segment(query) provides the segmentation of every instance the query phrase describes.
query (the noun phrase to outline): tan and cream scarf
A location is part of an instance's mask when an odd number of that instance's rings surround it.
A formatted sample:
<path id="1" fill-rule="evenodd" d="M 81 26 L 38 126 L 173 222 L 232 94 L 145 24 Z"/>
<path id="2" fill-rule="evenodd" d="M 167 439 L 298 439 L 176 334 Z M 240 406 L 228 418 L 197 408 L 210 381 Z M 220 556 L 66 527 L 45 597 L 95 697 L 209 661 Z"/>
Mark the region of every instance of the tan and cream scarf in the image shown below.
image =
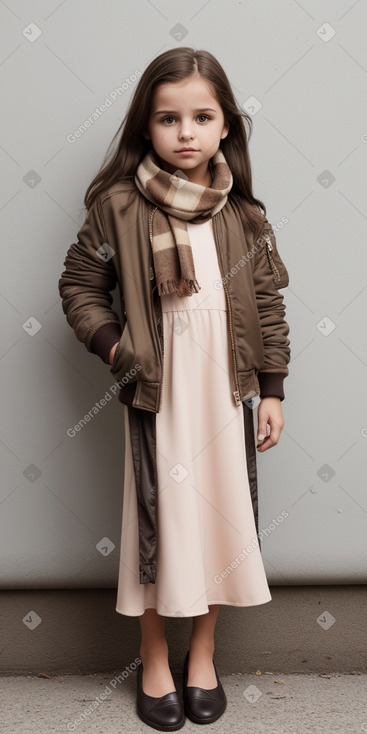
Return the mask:
<path id="1" fill-rule="evenodd" d="M 175 292 L 180 296 L 187 296 L 200 291 L 200 286 L 196 278 L 192 251 L 186 221 L 199 224 L 208 220 L 224 206 L 227 200 L 227 194 L 231 190 L 233 182 L 232 174 L 222 151 L 218 150 L 211 159 L 212 181 L 210 188 L 188 181 L 182 171 L 172 174 L 159 167 L 157 157 L 154 151 L 149 151 L 139 165 L 134 179 L 138 188 L 147 199 L 158 207 L 154 212 L 151 222 L 151 239 L 156 280 L 159 295 L 167 295 Z"/>

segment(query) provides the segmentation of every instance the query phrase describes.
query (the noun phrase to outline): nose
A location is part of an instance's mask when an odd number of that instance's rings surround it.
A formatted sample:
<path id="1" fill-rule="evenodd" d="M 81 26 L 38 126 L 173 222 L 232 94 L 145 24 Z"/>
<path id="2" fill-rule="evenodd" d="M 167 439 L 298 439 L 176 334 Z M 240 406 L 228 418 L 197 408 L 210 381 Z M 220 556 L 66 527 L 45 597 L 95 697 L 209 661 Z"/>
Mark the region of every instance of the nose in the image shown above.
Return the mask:
<path id="1" fill-rule="evenodd" d="M 191 139 L 191 141 L 194 137 L 194 134 L 192 128 L 192 122 L 188 120 L 183 120 L 180 128 L 179 135 L 180 140 L 186 140 Z"/>

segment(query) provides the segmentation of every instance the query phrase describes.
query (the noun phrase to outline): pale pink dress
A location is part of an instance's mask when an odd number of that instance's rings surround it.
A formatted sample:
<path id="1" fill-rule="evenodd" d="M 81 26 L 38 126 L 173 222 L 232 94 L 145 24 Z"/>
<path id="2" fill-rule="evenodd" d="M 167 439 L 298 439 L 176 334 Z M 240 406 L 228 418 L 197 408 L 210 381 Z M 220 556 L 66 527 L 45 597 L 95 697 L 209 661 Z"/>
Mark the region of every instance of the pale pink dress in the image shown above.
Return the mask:
<path id="1" fill-rule="evenodd" d="M 125 405 L 125 468 L 122 525 L 116 611 L 129 616 L 140 616 L 148 608 L 155 608 L 160 615 L 189 617 L 207 613 L 209 604 L 251 606 L 265 603 L 272 600 L 258 544 L 246 464 L 243 408 L 235 405 L 225 292 L 222 286 L 212 227 L 212 220 L 198 225 L 187 223 L 197 278 L 202 290 L 189 297 L 180 297 L 175 294 L 161 297 L 164 329 L 164 378 L 161 410 L 156 416 L 158 496 L 158 547 L 156 584 L 140 584 L 138 572 L 138 536 L 137 505 L 127 409 Z"/>

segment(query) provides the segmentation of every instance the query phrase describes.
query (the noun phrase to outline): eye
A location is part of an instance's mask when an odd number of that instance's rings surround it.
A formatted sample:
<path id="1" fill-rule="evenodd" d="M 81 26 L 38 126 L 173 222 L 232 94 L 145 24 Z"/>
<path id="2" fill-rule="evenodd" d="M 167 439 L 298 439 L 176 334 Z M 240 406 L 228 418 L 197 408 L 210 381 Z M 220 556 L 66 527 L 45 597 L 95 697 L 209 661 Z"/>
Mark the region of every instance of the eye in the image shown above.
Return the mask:
<path id="1" fill-rule="evenodd" d="M 205 123 L 206 121 L 212 119 L 206 114 L 202 113 L 197 116 L 198 119 L 200 123 Z M 162 119 L 162 122 L 168 125 L 171 125 L 173 120 L 174 122 L 175 120 L 174 116 L 168 115 L 166 117 Z"/>

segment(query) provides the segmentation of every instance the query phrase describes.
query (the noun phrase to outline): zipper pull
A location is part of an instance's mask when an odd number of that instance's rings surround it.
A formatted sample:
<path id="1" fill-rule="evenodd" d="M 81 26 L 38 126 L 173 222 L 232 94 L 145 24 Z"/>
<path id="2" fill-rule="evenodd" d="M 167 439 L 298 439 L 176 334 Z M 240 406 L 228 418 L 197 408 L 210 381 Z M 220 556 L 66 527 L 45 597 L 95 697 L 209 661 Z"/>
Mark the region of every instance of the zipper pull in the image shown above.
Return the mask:
<path id="1" fill-rule="evenodd" d="M 267 235 L 263 236 L 265 237 L 267 245 L 269 251 L 271 251 L 273 250 L 273 246 L 271 242 L 270 237 Z"/>
<path id="2" fill-rule="evenodd" d="M 238 390 L 237 390 L 233 392 L 233 393 L 235 400 L 236 406 L 240 406 L 242 403 L 241 398 L 240 400 L 240 395 Z"/>

